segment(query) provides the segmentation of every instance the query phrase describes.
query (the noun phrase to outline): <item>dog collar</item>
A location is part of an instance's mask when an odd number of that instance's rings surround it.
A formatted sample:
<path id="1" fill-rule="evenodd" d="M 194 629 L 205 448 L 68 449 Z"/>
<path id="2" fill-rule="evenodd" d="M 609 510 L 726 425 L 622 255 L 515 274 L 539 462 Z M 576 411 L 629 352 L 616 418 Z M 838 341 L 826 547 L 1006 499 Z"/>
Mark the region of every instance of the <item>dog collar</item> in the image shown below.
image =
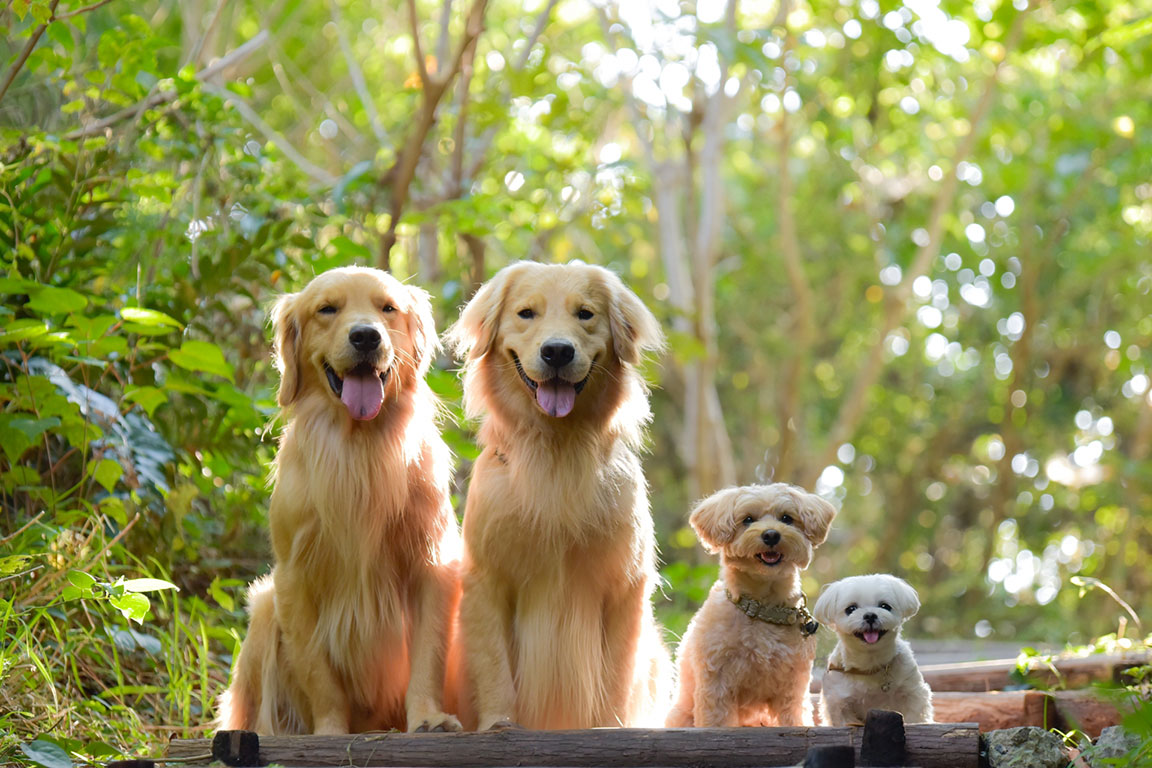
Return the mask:
<path id="1" fill-rule="evenodd" d="M 872 676 L 881 675 L 885 678 L 881 685 L 882 692 L 888 692 L 892 684 L 889 674 L 893 661 L 887 664 L 870 670 L 863 670 L 830 663 L 826 670 L 830 672 L 837 672 L 845 674 L 870 677 Z"/>
<path id="2" fill-rule="evenodd" d="M 806 608 L 806 598 L 802 593 L 799 605 L 794 607 L 782 604 L 768 605 L 747 596 L 734 597 L 726 587 L 725 592 L 727 599 L 750 618 L 767 623 L 786 626 L 798 626 L 802 636 L 807 637 L 815 634 L 820 627 Z"/>

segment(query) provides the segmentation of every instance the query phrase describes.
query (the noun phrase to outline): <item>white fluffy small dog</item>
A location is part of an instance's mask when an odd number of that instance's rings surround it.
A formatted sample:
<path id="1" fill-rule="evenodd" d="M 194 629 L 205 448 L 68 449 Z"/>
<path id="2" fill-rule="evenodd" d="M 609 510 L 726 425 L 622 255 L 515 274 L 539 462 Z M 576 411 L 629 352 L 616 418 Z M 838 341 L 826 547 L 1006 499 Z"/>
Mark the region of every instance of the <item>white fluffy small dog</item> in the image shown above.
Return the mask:
<path id="1" fill-rule="evenodd" d="M 837 510 L 822 498 L 784 483 L 729 488 L 713 494 L 696 506 L 689 520 L 707 551 L 721 554 L 721 576 L 688 628 L 679 647 L 680 694 L 665 723 L 669 727 L 791 726 L 813 725 L 809 688 L 816 645 L 816 624 L 806 607 L 799 574 L 809 565 L 815 549 L 824 541 Z"/>
<path id="2" fill-rule="evenodd" d="M 817 601 L 814 610 L 815 619 L 834 629 L 839 642 L 829 657 L 827 673 L 823 677 L 820 704 L 822 724 L 833 726 L 863 723 L 869 709 L 884 709 L 902 712 L 907 723 L 928 723 L 933 721 L 932 693 L 922 677 L 909 644 L 898 636 L 902 623 L 916 614 L 921 606 L 916 591 L 904 580 L 884 573 L 845 578 L 827 586 Z"/>

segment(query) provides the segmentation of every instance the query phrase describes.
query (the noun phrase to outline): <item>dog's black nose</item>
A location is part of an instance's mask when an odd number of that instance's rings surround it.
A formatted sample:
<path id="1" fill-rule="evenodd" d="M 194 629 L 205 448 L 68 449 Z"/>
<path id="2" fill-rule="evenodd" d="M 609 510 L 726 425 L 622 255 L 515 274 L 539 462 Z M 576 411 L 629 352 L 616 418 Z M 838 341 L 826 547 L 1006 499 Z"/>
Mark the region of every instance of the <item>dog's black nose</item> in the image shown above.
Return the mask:
<path id="1" fill-rule="evenodd" d="M 370 326 L 363 325 L 359 326 L 354 326 L 349 333 L 349 341 L 355 349 L 361 352 L 369 352 L 376 349 L 381 344 L 381 336 L 378 330 Z"/>
<path id="2" fill-rule="evenodd" d="M 560 368 L 568 364 L 574 359 L 575 353 L 575 349 L 574 345 L 567 341 L 559 340 L 552 340 L 541 345 L 540 350 L 540 358 L 547 365 L 556 368 Z"/>
<path id="3" fill-rule="evenodd" d="M 767 546 L 774 546 L 778 544 L 781 538 L 780 532 L 773 530 L 767 530 L 762 535 L 762 539 Z"/>
<path id="4" fill-rule="evenodd" d="M 870 612 L 863 615 L 863 620 L 868 623 L 872 624 L 876 622 L 878 618 L 877 614 Z"/>

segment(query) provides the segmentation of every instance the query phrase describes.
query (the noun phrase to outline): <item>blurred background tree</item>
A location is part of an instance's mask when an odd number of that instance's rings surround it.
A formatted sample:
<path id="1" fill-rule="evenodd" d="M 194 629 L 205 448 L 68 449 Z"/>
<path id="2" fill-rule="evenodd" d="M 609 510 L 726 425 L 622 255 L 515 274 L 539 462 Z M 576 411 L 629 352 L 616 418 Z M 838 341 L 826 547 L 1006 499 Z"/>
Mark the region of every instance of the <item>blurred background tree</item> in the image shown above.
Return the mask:
<path id="1" fill-rule="evenodd" d="M 832 536 L 808 573 L 808 589 L 847 574 L 891 570 L 916 584 L 926 605 L 913 634 L 1061 645 L 1116 630 L 1124 611 L 1098 591 L 1082 597 L 1071 576 L 1100 578 L 1147 616 L 1152 594 L 1152 386 L 1152 258 L 1152 8 L 1141 2 L 789 0 L 527 0 L 457 0 L 97 1 L 15 0 L 0 11 L 0 442 L 0 713 L 0 728 L 25 737 L 55 724 L 77 739 L 56 744 L 64 753 L 96 755 L 140 736 L 193 728 L 207 721 L 243 625 L 242 584 L 267 569 L 266 474 L 278 426 L 263 307 L 332 265 L 379 264 L 433 291 L 442 329 L 483 280 L 514 259 L 587 260 L 618 270 L 666 324 L 672 352 L 647 368 L 656 411 L 646 463 L 668 582 L 657 605 L 673 636 L 681 631 L 716 574 L 685 523 L 693 500 L 727 483 L 778 480 L 812 486 L 842 506 Z M 456 501 L 462 500 L 474 451 L 469 424 L 445 425 L 459 460 Z M 456 362 L 442 357 L 430 379 L 459 417 Z M 144 574 L 172 582 L 149 599 L 122 580 Z"/>

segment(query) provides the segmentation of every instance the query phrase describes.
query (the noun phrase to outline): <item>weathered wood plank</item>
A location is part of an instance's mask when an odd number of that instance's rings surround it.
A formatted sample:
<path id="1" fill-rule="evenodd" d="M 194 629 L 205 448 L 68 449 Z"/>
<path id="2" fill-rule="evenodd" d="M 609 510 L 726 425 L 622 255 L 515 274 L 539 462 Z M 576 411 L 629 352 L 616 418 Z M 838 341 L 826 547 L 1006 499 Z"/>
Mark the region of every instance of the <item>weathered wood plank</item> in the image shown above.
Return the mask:
<path id="1" fill-rule="evenodd" d="M 933 705 L 936 722 L 976 722 L 982 732 L 1020 726 L 1054 727 L 1057 723 L 1057 715 L 1054 698 L 1046 692 L 1031 690 L 1016 691 L 997 691 L 976 693 L 964 692 L 933 692 Z"/>
<path id="2" fill-rule="evenodd" d="M 718 768 L 754 768 L 797 765 L 813 747 L 851 745 L 858 753 L 862 739 L 862 728 L 797 728 L 667 729 L 602 729 L 571 731 L 538 731 L 514 730 L 481 733 L 413 734 L 391 733 L 348 736 L 285 736 L 260 738 L 260 761 L 288 766 L 371 766 L 379 768 L 475 768 L 479 766 L 533 766 L 551 768 L 696 768 L 704 764 Z M 907 763 L 925 768 L 978 768 L 979 732 L 975 723 L 914 725 L 906 726 Z M 207 739 L 173 739 L 168 746 L 170 758 L 194 757 L 212 751 Z"/>
<path id="3" fill-rule="evenodd" d="M 1150 662 L 1149 654 L 1135 652 L 1124 654 L 1108 654 L 1055 660 L 1050 668 L 1047 664 L 1034 661 L 1028 678 L 1047 687 L 1082 688 L 1097 682 L 1119 682 L 1125 670 Z M 989 661 L 921 666 L 921 671 L 926 682 L 933 691 L 985 692 L 1004 689 L 1018 683 L 1011 677 L 1016 668 L 1015 658 Z"/>

